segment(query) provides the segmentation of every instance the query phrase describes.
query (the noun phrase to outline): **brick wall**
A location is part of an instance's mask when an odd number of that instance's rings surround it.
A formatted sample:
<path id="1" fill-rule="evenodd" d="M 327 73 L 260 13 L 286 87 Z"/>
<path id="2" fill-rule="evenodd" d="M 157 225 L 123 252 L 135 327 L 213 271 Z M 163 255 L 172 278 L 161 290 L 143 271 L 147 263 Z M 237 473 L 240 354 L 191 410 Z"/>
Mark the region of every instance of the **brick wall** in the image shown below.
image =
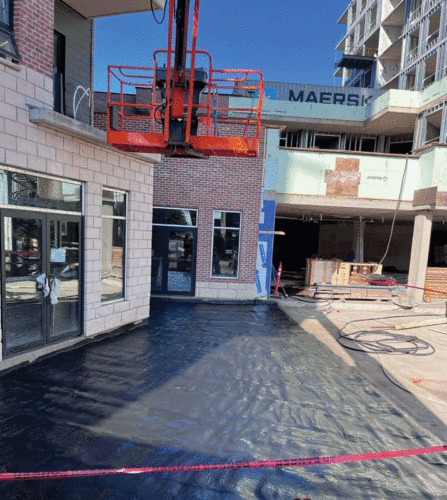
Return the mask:
<path id="1" fill-rule="evenodd" d="M 52 77 L 53 73 L 53 41 L 54 19 L 54 0 L 14 0 L 14 37 L 24 65 L 45 75 Z"/>
<path id="2" fill-rule="evenodd" d="M 154 206 L 167 207 L 194 208 L 198 210 L 198 231 L 196 277 L 196 296 L 203 297 L 236 298 L 253 298 L 254 289 L 263 169 L 263 158 L 265 134 L 263 132 L 260 144 L 260 157 L 251 159 L 211 157 L 207 160 L 193 159 L 177 159 L 163 158 L 161 163 L 154 166 Z M 240 248 L 238 270 L 238 279 L 218 278 L 211 278 L 213 226 L 213 210 L 242 211 L 242 225 L 240 235 Z M 223 136 L 255 136 L 254 126 L 246 127 L 242 124 L 226 124 L 220 123 L 219 130 Z M 102 112 L 95 112 L 94 121 L 96 127 L 106 130 L 105 98 L 101 94 L 99 108 Z M 223 98 L 221 105 L 228 105 Z M 199 127 L 199 133 L 203 131 L 203 127 Z M 130 126 L 126 130 L 132 130 Z"/>
<path id="3" fill-rule="evenodd" d="M 193 208 L 198 209 L 197 271 L 196 278 L 197 296 L 218 296 L 224 298 L 253 298 L 255 276 L 263 165 L 263 156 L 252 159 L 211 157 L 207 160 L 164 158 L 154 169 L 154 206 Z M 217 278 L 211 278 L 213 223 L 213 210 L 242 211 L 242 219 L 240 237 L 239 274 L 237 280 Z M 263 152 L 263 139 L 259 149 Z"/>

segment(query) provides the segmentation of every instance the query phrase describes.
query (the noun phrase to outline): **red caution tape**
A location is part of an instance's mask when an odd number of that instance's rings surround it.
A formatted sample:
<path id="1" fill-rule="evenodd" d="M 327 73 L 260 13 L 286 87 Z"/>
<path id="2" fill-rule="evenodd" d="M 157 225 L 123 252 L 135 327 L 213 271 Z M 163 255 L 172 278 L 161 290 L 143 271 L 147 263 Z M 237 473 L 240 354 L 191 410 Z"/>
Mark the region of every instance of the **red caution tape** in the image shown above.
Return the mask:
<path id="1" fill-rule="evenodd" d="M 167 472 L 180 472 L 184 471 L 195 472 L 199 472 L 215 470 L 272 468 L 293 467 L 358 462 L 427 454 L 439 453 L 447 451 L 447 445 L 440 445 L 427 448 L 421 448 L 408 450 L 390 451 L 353 455 L 290 459 L 282 460 L 254 461 L 238 463 L 211 464 L 132 468 L 110 469 L 81 470 L 69 471 L 38 472 L 18 473 L 0 473 L 0 481 L 52 479 L 99 476 L 125 474 L 133 474 Z"/>

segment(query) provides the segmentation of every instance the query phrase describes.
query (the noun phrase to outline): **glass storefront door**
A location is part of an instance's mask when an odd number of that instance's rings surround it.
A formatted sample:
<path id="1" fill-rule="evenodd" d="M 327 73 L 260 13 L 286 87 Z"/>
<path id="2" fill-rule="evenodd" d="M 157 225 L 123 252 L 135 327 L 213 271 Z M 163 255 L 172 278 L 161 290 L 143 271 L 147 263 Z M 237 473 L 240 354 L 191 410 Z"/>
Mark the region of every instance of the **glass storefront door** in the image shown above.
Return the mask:
<path id="1" fill-rule="evenodd" d="M 79 335 L 81 331 L 80 310 L 80 266 L 81 244 L 80 217 L 60 215 L 48 215 L 15 211 L 5 211 L 2 215 L 2 259 L 4 263 L 2 277 L 2 304 L 3 348 L 6 355 L 39 346 L 58 339 Z"/>
<path id="2" fill-rule="evenodd" d="M 52 289 L 53 295 L 57 294 L 56 301 L 50 297 L 50 314 L 48 332 L 51 337 L 80 333 L 80 310 L 79 306 L 80 294 L 80 222 L 75 220 L 67 220 L 67 218 L 56 219 L 52 217 L 49 221 L 49 238 L 50 242 L 49 277 Z"/>
<path id="3" fill-rule="evenodd" d="M 153 293 L 195 295 L 195 268 L 196 240 L 197 228 L 175 228 L 168 226 L 158 226 L 153 228 L 152 249 L 152 274 L 151 289 Z"/>
<path id="4" fill-rule="evenodd" d="M 43 284 L 35 280 L 43 274 L 43 218 L 33 218 L 23 215 L 19 217 L 3 217 L 3 249 L 4 275 L 2 280 L 3 286 L 2 294 L 3 300 L 3 347 L 6 352 L 17 350 L 26 345 L 32 346 L 41 343 L 44 338 L 44 330 L 43 326 L 45 318 L 43 290 Z"/>

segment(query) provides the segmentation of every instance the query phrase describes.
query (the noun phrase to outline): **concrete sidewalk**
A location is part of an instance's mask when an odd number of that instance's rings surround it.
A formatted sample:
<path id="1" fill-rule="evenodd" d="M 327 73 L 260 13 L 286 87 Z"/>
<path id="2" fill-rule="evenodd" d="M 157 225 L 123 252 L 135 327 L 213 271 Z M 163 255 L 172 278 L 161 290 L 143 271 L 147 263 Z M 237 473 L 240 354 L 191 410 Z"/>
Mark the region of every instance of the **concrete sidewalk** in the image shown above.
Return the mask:
<path id="1" fill-rule="evenodd" d="M 395 402 L 418 419 L 428 419 L 431 414 L 447 425 L 447 324 L 442 324 L 408 329 L 394 330 L 394 325 L 446 318 L 446 303 L 422 304 L 412 309 L 408 309 L 376 303 L 370 304 L 360 301 L 341 302 L 303 301 L 292 298 L 276 300 L 279 307 L 302 328 L 328 346 L 331 350 L 348 364 L 354 367 L 370 382 L 386 391 Z M 426 416 L 421 414 L 419 404 L 416 411 L 413 398 L 417 399 L 421 405 L 429 410 Z M 360 343 L 349 340 L 339 341 L 342 336 L 359 339 Z M 388 348 L 398 352 L 386 352 Z M 382 351 L 375 354 L 374 350 Z"/>

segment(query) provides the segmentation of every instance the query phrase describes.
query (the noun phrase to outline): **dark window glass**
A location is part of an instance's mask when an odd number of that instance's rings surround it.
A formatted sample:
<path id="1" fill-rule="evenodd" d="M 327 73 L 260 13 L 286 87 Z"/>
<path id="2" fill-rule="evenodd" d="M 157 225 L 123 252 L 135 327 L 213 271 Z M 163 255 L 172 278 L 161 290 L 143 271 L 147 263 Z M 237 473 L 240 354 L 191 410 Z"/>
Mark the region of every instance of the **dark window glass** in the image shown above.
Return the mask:
<path id="1" fill-rule="evenodd" d="M 315 146 L 314 147 L 318 149 L 339 149 L 339 136 L 335 136 L 317 135 L 316 133 L 314 142 Z"/>
<path id="2" fill-rule="evenodd" d="M 101 279 L 101 301 L 108 301 L 124 298 L 124 254 L 125 232 L 125 221 L 122 219 L 102 218 L 102 256 Z"/>
<path id="3" fill-rule="evenodd" d="M 197 210 L 180 209 L 160 208 L 153 208 L 153 224 L 166 225 L 193 226 L 197 225 Z"/>
<path id="4" fill-rule="evenodd" d="M 404 154 L 411 153 L 411 152 L 413 148 L 413 141 L 408 141 L 410 142 L 391 143 L 389 149 L 389 153 L 394 154 Z"/>
<path id="5" fill-rule="evenodd" d="M 66 44 L 66 37 L 55 30 L 54 34 L 53 45 L 53 79 L 54 101 L 54 111 L 64 114 L 65 112 L 65 66 Z"/>
<path id="6" fill-rule="evenodd" d="M 0 24 L 5 26 L 3 27 L 10 29 L 12 28 L 11 9 L 11 0 L 0 0 Z"/>
<path id="7" fill-rule="evenodd" d="M 238 273 L 239 241 L 239 230 L 231 229 L 214 229 L 213 246 L 212 276 L 217 277 L 237 277 Z"/>
<path id="8" fill-rule="evenodd" d="M 125 194 L 119 192 L 108 190 L 103 190 L 102 213 L 104 215 L 111 216 L 115 216 L 126 217 Z"/>
<path id="9" fill-rule="evenodd" d="M 214 214 L 214 227 L 240 228 L 240 219 L 241 215 L 239 212 L 235 212 L 215 211 Z"/>
<path id="10" fill-rule="evenodd" d="M 362 140 L 361 147 L 361 151 L 366 152 L 375 152 L 376 145 L 376 141 L 375 138 L 367 138 L 363 137 Z"/>
<path id="11" fill-rule="evenodd" d="M 66 211 L 78 212 L 82 212 L 81 197 L 81 187 L 80 185 L 53 179 L 44 178 L 16 172 L 0 170 L 0 204 L 41 208 Z"/>
<path id="12" fill-rule="evenodd" d="M 21 59 L 12 35 L 13 21 L 13 0 L 0 0 L 0 57 L 5 58 L 9 58 L 15 61 L 20 61 Z"/>

